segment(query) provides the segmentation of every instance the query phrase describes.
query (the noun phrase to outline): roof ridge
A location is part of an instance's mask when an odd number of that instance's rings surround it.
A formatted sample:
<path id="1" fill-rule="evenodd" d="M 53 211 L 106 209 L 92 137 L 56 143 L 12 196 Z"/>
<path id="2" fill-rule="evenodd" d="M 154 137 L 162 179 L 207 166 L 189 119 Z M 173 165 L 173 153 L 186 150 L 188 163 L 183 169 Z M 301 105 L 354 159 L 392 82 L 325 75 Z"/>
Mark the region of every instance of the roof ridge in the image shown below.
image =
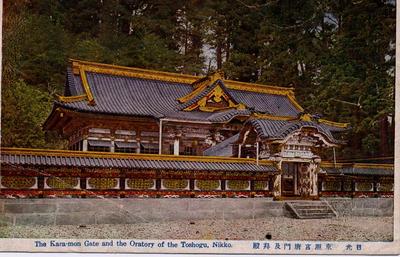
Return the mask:
<path id="1" fill-rule="evenodd" d="M 355 168 L 380 168 L 389 169 L 394 168 L 394 164 L 387 164 L 371 163 L 367 163 L 347 162 L 336 162 L 336 163 L 332 161 L 322 161 L 321 163 L 321 167 L 332 167 L 336 166 L 336 168 L 348 167 Z"/>
<path id="2" fill-rule="evenodd" d="M 319 124 L 322 124 L 333 127 L 345 129 L 349 127 L 349 123 L 346 123 L 336 122 L 320 118 L 316 119 L 313 121 L 310 115 L 311 114 L 304 114 L 299 117 L 285 116 L 280 116 L 267 114 L 259 113 L 254 113 L 253 115 L 255 118 L 269 120 L 293 121 L 302 121 L 311 122 L 311 121 L 315 122 Z"/>
<path id="3" fill-rule="evenodd" d="M 1 155 L 9 154 L 12 155 L 23 155 L 56 156 L 81 157 L 104 158 L 136 159 L 145 160 L 175 161 L 184 161 L 207 162 L 215 162 L 238 163 L 243 163 L 256 164 L 256 159 L 240 158 L 229 157 L 211 156 L 180 156 L 170 155 L 148 154 L 129 154 L 121 153 L 101 152 L 81 151 L 63 150 L 43 149 L 21 148 L 1 148 Z M 272 161 L 264 160 L 260 164 L 272 164 Z"/>
<path id="4" fill-rule="evenodd" d="M 74 74 L 79 74 L 80 67 L 84 67 L 84 70 L 90 72 L 124 76 L 158 80 L 165 81 L 188 84 L 191 84 L 200 79 L 204 76 L 196 76 L 192 75 L 161 71 L 139 68 L 108 64 L 86 61 L 74 59 L 70 59 L 73 69 Z M 282 95 L 294 95 L 294 87 L 284 87 L 254 83 L 236 81 L 234 80 L 224 80 L 224 82 L 228 88 L 245 91 L 249 91 Z"/>

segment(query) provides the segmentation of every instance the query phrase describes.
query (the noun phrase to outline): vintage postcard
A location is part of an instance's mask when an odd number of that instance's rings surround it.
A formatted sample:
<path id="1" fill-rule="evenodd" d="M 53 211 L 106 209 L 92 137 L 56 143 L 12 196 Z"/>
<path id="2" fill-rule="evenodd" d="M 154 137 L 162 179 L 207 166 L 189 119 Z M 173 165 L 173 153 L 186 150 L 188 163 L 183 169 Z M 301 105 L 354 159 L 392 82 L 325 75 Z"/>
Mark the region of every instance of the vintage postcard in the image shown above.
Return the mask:
<path id="1" fill-rule="evenodd" d="M 396 1 L 288 1 L 284 0 L 184 1 L 88 0 L 84 1 L 38 0 L 20 0 L 2 2 L 1 139 L 0 208 L 0 252 L 32 252 L 228 254 L 326 254 L 335 255 L 400 254 L 399 205 L 399 136 L 394 133 L 399 127 L 399 94 L 396 90 Z"/>

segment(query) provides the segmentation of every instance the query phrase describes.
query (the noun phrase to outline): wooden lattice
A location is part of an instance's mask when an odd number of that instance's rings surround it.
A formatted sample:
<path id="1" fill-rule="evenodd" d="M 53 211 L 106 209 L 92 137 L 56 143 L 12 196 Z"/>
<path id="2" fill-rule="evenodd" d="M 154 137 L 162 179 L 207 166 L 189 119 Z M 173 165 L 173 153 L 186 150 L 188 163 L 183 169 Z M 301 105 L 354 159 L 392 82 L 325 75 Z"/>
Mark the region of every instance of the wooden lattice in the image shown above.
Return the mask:
<path id="1" fill-rule="evenodd" d="M 88 181 L 89 186 L 95 189 L 112 189 L 116 187 L 118 182 L 117 179 L 113 178 L 90 178 Z"/>
<path id="2" fill-rule="evenodd" d="M 51 187 L 49 188 L 60 189 L 71 189 L 77 186 L 78 184 L 78 178 L 70 177 L 48 177 L 46 181 L 47 186 Z"/>
<path id="3" fill-rule="evenodd" d="M 358 191 L 372 191 L 373 189 L 373 183 L 371 182 L 357 182 L 356 189 Z"/>
<path id="4" fill-rule="evenodd" d="M 202 190 L 216 190 L 218 189 L 220 184 L 219 180 L 197 180 L 196 183 L 197 188 L 201 189 Z"/>
<path id="5" fill-rule="evenodd" d="M 249 186 L 249 181 L 245 180 L 228 180 L 227 184 L 229 189 L 234 190 L 247 190 Z"/>
<path id="6" fill-rule="evenodd" d="M 341 189 L 341 181 L 332 180 L 328 180 L 323 182 L 323 190 L 326 191 L 340 191 Z"/>
<path id="7" fill-rule="evenodd" d="M 33 177 L 29 177 L 11 176 L 4 176 L 6 177 L 2 177 L 1 182 L 2 186 L 12 189 L 24 189 L 31 188 L 35 185 L 36 181 L 37 180 Z"/>
<path id="8" fill-rule="evenodd" d="M 265 190 L 268 186 L 268 181 L 254 181 L 254 190 Z"/>
<path id="9" fill-rule="evenodd" d="M 378 191 L 386 192 L 390 192 L 393 191 L 393 183 L 379 183 L 379 185 L 377 189 L 378 189 Z"/>
<path id="10" fill-rule="evenodd" d="M 188 184 L 188 180 L 172 179 L 164 179 L 163 182 L 163 186 L 167 189 L 183 189 L 187 188 Z"/>
<path id="11" fill-rule="evenodd" d="M 127 186 L 132 189 L 144 190 L 145 189 L 150 189 L 154 187 L 154 180 L 152 179 L 128 179 L 127 182 Z"/>

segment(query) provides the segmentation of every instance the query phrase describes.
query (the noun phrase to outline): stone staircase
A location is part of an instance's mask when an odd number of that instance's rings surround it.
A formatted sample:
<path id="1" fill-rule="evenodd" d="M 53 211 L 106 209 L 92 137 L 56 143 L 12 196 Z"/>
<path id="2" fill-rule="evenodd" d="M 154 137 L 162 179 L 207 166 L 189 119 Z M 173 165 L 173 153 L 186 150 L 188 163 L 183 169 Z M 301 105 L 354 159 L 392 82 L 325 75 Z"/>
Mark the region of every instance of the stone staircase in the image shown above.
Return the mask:
<path id="1" fill-rule="evenodd" d="M 328 202 L 324 201 L 308 201 L 300 200 L 298 201 L 294 201 L 286 202 L 286 206 L 289 211 L 298 219 L 317 219 L 334 218 L 339 217 L 337 213 Z"/>

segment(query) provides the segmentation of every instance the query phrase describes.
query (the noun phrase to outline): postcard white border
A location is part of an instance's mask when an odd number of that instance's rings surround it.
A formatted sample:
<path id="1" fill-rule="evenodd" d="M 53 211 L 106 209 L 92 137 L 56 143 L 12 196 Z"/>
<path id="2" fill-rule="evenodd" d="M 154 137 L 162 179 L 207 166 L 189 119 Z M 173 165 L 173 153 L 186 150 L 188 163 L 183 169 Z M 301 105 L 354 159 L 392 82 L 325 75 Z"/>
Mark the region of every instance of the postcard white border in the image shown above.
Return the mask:
<path id="1" fill-rule="evenodd" d="M 179 247 L 175 248 L 163 247 L 150 248 L 142 247 L 119 247 L 115 246 L 109 247 L 35 247 L 35 241 L 39 241 L 50 242 L 51 240 L 75 242 L 81 242 L 82 245 L 86 239 L 24 239 L 10 238 L 0 239 L 0 253 L 3 254 L 9 252 L 33 252 L 51 253 L 58 252 L 67 253 L 141 253 L 145 254 L 152 253 L 167 254 L 165 253 L 194 254 L 253 254 L 257 255 L 262 254 L 287 254 L 291 255 L 304 254 L 352 255 L 354 254 L 359 255 L 372 254 L 377 255 L 400 254 L 400 138 L 399 134 L 400 130 L 400 74 L 399 70 L 400 66 L 400 55 L 398 51 L 400 39 L 400 11 L 396 2 L 396 71 L 395 88 L 397 89 L 395 93 L 395 183 L 394 200 L 394 227 L 393 242 L 362 242 L 312 241 L 273 241 L 245 240 L 241 241 L 203 240 L 146 240 L 124 239 L 89 239 L 97 242 L 122 240 L 128 242 L 132 240 L 154 243 L 156 245 L 168 242 L 173 242 L 178 244 L 183 241 L 211 244 L 216 241 L 229 243 L 233 246 L 229 248 L 185 248 Z M 333 244 L 332 250 L 328 250 L 324 249 L 320 250 L 281 250 L 273 248 L 271 249 L 254 249 L 253 244 L 258 242 L 262 244 L 267 243 L 273 245 L 277 243 L 284 244 L 291 244 L 300 243 L 305 246 L 307 244 L 315 245 L 316 244 Z M 349 250 L 348 245 L 354 246 L 361 245 L 361 250 L 354 249 Z M 0 8 L 1 22 L 3 15 L 3 6 L 1 3 Z M 2 26 L 0 26 L 0 39 L 2 43 Z M 2 71 L 0 68 L 0 84 L 1 80 Z M 2 50 L 0 47 L 0 56 L 2 56 Z"/>

